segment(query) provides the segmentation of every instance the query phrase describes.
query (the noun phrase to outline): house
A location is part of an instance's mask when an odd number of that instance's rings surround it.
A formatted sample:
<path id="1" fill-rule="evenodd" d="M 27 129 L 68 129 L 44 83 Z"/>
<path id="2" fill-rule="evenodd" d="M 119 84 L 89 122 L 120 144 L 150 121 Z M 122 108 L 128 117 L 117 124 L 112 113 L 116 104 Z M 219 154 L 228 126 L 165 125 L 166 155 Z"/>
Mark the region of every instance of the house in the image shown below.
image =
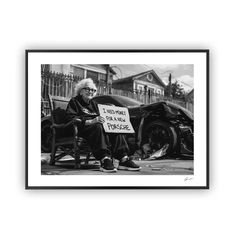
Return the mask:
<path id="1" fill-rule="evenodd" d="M 186 101 L 192 103 L 193 103 L 194 99 L 194 89 L 192 89 L 186 96 Z"/>
<path id="2" fill-rule="evenodd" d="M 96 85 L 98 89 L 98 94 L 111 93 L 113 76 L 116 74 L 108 64 L 94 64 L 96 65 L 88 64 L 41 64 L 41 96 L 43 101 L 47 100 L 48 94 L 55 96 L 67 97 L 71 97 L 75 95 L 74 90 L 75 84 L 79 81 L 85 78 L 89 78 L 93 79 L 93 80 Z"/>
<path id="3" fill-rule="evenodd" d="M 116 73 L 115 72 L 109 65 L 101 64 L 53 64 L 49 65 L 45 65 L 49 71 L 57 73 L 61 73 L 65 75 L 72 75 L 79 78 L 79 79 L 88 78 L 92 78 L 96 85 L 99 86 L 111 87 L 112 83 L 113 77 Z"/>
<path id="4" fill-rule="evenodd" d="M 124 78 L 116 80 L 114 80 L 112 84 L 112 88 L 120 90 L 132 91 L 136 91 L 136 92 L 148 94 L 153 95 L 151 94 L 156 94 L 164 96 L 164 91 L 166 86 L 153 69 L 148 71 L 137 74 Z"/>

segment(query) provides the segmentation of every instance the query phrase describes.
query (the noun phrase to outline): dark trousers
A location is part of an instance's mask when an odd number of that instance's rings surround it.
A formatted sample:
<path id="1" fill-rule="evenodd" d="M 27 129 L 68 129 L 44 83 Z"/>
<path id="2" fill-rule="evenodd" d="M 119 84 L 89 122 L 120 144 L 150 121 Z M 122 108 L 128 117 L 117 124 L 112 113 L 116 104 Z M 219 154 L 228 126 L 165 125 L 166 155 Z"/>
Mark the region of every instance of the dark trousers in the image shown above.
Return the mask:
<path id="1" fill-rule="evenodd" d="M 106 156 L 111 157 L 111 156 L 119 160 L 123 157 L 129 154 L 129 149 L 124 135 L 112 133 L 112 134 L 105 133 L 104 128 L 103 130 L 103 125 L 99 123 L 96 124 L 91 125 L 83 126 L 85 127 L 79 129 L 79 136 L 80 136 L 86 139 L 88 143 L 92 150 L 93 154 L 94 155 L 96 159 L 100 160 Z"/>

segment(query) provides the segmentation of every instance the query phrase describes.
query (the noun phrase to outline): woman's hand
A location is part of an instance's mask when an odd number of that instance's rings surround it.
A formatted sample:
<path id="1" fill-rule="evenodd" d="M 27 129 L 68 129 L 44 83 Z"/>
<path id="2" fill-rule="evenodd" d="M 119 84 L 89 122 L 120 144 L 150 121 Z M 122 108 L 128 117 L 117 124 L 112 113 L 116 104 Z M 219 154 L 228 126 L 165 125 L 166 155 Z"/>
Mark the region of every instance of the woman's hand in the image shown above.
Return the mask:
<path id="1" fill-rule="evenodd" d="M 95 117 L 92 121 L 93 124 L 98 123 L 104 123 L 105 121 L 106 120 L 102 117 L 100 116 L 96 116 L 98 117 Z"/>
<path id="2" fill-rule="evenodd" d="M 86 120 L 86 124 L 90 125 L 91 124 L 101 123 L 101 124 L 105 122 L 105 119 L 103 117 L 99 116 L 95 117 L 94 119 L 90 120 Z"/>

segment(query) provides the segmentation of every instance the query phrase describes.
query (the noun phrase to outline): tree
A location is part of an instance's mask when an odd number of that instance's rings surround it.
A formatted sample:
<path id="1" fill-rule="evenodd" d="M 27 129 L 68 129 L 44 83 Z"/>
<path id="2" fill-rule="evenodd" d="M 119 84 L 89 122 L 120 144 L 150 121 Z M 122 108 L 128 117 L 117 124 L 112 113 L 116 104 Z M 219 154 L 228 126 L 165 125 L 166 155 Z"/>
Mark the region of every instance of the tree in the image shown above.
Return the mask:
<path id="1" fill-rule="evenodd" d="M 184 90 L 180 84 L 176 81 L 176 82 L 171 84 L 171 85 L 170 87 L 170 83 L 166 86 L 165 91 L 165 96 L 169 96 L 169 92 L 171 94 L 171 98 L 175 98 L 182 99 L 185 97 L 185 93 Z"/>

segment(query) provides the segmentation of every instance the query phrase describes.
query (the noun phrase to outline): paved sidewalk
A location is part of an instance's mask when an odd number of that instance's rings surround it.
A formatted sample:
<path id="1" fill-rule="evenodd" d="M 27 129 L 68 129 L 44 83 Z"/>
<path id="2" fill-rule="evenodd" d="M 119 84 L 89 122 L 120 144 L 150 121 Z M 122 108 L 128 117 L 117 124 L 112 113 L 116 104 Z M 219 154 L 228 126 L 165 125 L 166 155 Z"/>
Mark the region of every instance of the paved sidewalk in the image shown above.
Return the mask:
<path id="1" fill-rule="evenodd" d="M 148 160 L 134 161 L 142 167 L 141 171 L 120 171 L 120 170 L 115 173 L 105 173 L 100 171 L 99 168 L 100 165 L 99 162 L 94 160 L 90 161 L 88 166 L 84 166 L 82 165 L 81 169 L 74 169 L 74 159 L 67 155 L 62 161 L 56 163 L 56 165 L 54 166 L 49 165 L 49 157 L 50 157 L 48 153 L 43 153 L 41 156 L 41 173 L 44 175 L 112 175 L 170 175 L 192 175 L 194 171 L 193 168 L 193 160 L 188 159 L 183 157 L 176 159 L 168 159 L 152 160 Z M 119 165 L 116 162 L 115 165 Z"/>

